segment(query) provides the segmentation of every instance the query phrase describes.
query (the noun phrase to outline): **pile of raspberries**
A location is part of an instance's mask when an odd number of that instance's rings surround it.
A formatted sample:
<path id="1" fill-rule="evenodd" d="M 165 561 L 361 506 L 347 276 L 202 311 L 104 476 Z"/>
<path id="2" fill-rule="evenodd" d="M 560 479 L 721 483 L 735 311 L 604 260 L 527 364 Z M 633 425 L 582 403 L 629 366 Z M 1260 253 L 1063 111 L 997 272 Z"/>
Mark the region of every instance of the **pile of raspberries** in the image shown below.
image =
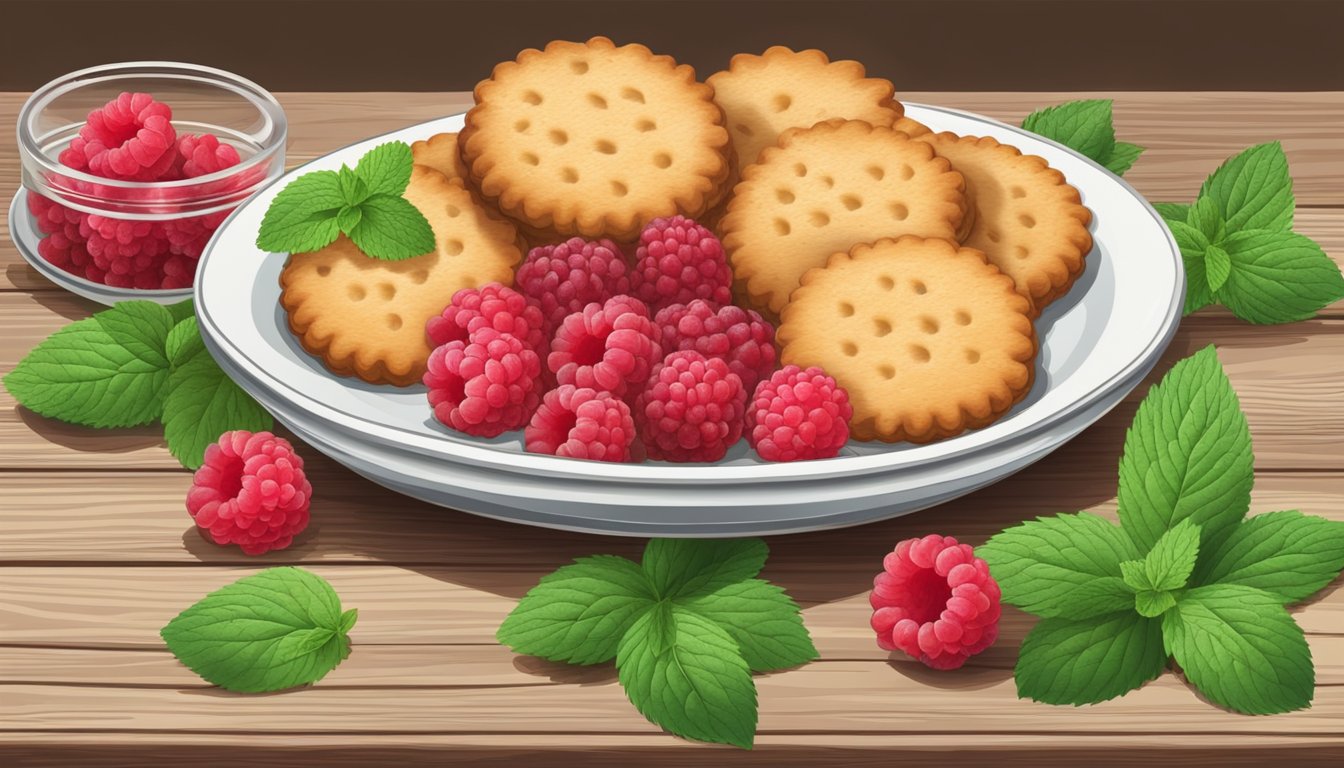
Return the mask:
<path id="1" fill-rule="evenodd" d="M 225 211 L 192 217 L 151 221 L 113 217 L 77 211 L 30 191 L 26 202 L 43 236 L 38 246 L 39 256 L 65 271 L 108 286 L 142 289 L 177 289 L 191 286 L 198 260 L 208 240 L 229 213 Z M 236 149 L 212 134 L 178 134 L 172 123 L 171 108 L 145 93 L 124 93 L 89 114 L 77 137 L 57 156 L 61 166 L 106 179 L 143 183 L 187 180 L 209 175 L 237 165 L 241 159 Z M 105 187 L 102 191 L 124 203 L 134 203 L 161 192 L 151 188 Z M 99 188 L 88 189 L 89 197 L 101 197 Z"/>
<path id="2" fill-rule="evenodd" d="M 457 292 L 443 312 L 425 327 L 433 350 L 424 379 L 436 420 L 466 434 L 491 438 L 522 427 L 528 452 L 601 461 L 715 462 L 744 435 L 760 457 L 771 462 L 834 457 L 847 440 L 852 409 L 845 390 L 819 368 L 777 367 L 773 327 L 755 312 L 732 305 L 732 277 L 721 243 L 708 229 L 683 216 L 652 220 L 642 233 L 632 261 L 611 241 L 588 242 L 579 238 L 532 249 L 517 272 L 513 288 L 496 283 Z"/>

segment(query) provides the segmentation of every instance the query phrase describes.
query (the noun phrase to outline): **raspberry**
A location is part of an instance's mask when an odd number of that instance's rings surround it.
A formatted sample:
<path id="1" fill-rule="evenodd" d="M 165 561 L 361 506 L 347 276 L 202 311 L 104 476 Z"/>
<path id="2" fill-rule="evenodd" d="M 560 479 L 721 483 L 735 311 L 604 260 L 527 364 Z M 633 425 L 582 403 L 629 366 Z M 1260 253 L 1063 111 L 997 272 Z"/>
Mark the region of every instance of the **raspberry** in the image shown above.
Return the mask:
<path id="1" fill-rule="evenodd" d="M 662 344 L 667 351 L 694 350 L 707 357 L 719 357 L 727 362 L 730 369 L 740 377 L 746 390 L 751 393 L 760 379 L 769 375 L 775 368 L 774 328 L 757 313 L 730 304 L 718 307 L 698 298 L 687 304 L 672 304 L 657 312 L 655 323 L 661 330 Z"/>
<path id="2" fill-rule="evenodd" d="M 461 432 L 482 437 L 492 437 L 527 424 L 539 401 L 540 362 L 537 353 L 516 337 L 486 328 L 473 333 L 470 342 L 456 340 L 435 348 L 428 359 L 428 370 L 423 379 L 435 417 L 442 423 Z"/>
<path id="3" fill-rule="evenodd" d="M 631 459 L 631 448 L 636 432 L 628 404 L 609 393 L 563 384 L 546 394 L 525 431 L 525 445 L 528 452 L 572 458 L 624 463 Z"/>
<path id="4" fill-rule="evenodd" d="M 516 274 L 516 288 L 542 309 L 545 333 L 549 336 L 568 314 L 580 311 L 591 302 L 604 302 L 614 296 L 629 293 L 630 283 L 625 257 L 618 247 L 609 240 L 587 242 L 579 238 L 572 238 L 566 242 L 532 249 Z"/>
<path id="5" fill-rule="evenodd" d="M 637 388 L 647 382 L 653 365 L 662 357 L 657 328 L 653 324 L 643 303 L 621 294 L 602 303 L 590 303 L 581 311 L 568 315 L 556 330 L 547 360 L 548 369 L 554 376 L 557 383 L 597 389 L 621 397 L 632 387 Z"/>
<path id="6" fill-rule="evenodd" d="M 89 114 L 85 125 L 58 158 L 63 165 L 107 178 L 134 181 L 150 181 L 162 178 L 172 167 L 177 159 L 175 130 L 171 123 L 171 109 L 148 94 L 123 92 L 116 98 Z"/>
<path id="7" fill-rule="evenodd" d="M 933 669 L 954 669 L 963 665 L 967 658 L 986 649 L 996 641 L 1001 610 L 999 586 L 990 574 L 987 563 L 974 555 L 971 545 L 959 544 L 955 538 L 930 535 L 923 538 L 902 540 L 884 559 L 884 571 L 876 576 L 870 602 L 874 609 L 871 624 L 877 635 L 878 645 L 887 650 L 900 650 Z"/>
<path id="8" fill-rule="evenodd" d="M 760 383 L 747 407 L 747 439 L 760 456 L 767 461 L 787 461 L 829 458 L 836 456 L 849 437 L 848 421 L 852 416 L 852 408 L 846 391 L 820 368 L 812 367 L 805 370 L 790 364 Z"/>
<path id="9" fill-rule="evenodd" d="M 746 395 L 739 378 L 722 359 L 705 357 L 694 351 L 680 351 L 667 355 L 638 398 L 634 409 L 641 438 L 650 458 L 678 462 L 710 462 L 719 460 L 741 436 Z"/>
<path id="10" fill-rule="evenodd" d="M 440 314 L 430 318 L 426 326 L 426 332 L 432 346 L 437 347 L 454 340 L 467 342 L 471 334 L 482 328 L 489 328 L 502 333 L 509 333 L 521 340 L 540 355 L 544 353 L 545 343 L 542 326 L 542 313 L 538 307 L 529 303 L 522 294 L 497 282 L 492 282 L 477 288 L 462 289 L 453 295 L 451 302 Z"/>
<path id="11" fill-rule="evenodd" d="M 220 142 L 217 136 L 208 133 L 200 135 L 187 134 L 180 137 L 177 143 L 175 165 L 181 178 L 194 178 L 215 173 L 238 164 L 241 159 L 235 147 Z"/>
<path id="12" fill-rule="evenodd" d="M 732 303 L 731 288 L 732 276 L 721 243 L 711 231 L 684 216 L 654 219 L 643 229 L 635 256 L 636 265 L 631 275 L 631 283 L 634 295 L 644 301 L 655 311 L 673 304 L 684 304 L 700 298 L 724 306 Z"/>
<path id="13" fill-rule="evenodd" d="M 254 433 L 238 430 L 225 433 L 205 450 L 204 463 L 196 472 L 186 500 L 187 510 L 198 526 L 218 545 L 238 544 L 246 555 L 254 555 L 288 547 L 294 536 L 305 529 L 309 521 L 309 508 L 312 490 L 303 470 L 304 463 L 287 440 L 265 432 Z"/>

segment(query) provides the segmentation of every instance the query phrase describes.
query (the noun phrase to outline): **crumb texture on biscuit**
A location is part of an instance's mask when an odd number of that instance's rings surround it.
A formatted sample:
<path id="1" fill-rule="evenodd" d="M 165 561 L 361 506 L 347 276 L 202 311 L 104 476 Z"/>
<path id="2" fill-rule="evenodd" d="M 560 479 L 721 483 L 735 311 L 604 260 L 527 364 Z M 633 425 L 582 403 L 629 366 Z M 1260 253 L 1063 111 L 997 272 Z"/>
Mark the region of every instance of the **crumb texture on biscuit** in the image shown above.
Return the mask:
<path id="1" fill-rule="evenodd" d="M 907 237 L 860 246 L 832 256 L 825 266 L 809 270 L 785 311 L 778 332 L 782 365 L 820 366 L 846 388 L 854 409 L 851 432 L 859 440 L 930 442 L 991 424 L 1028 393 L 1034 378 L 1037 343 L 1029 305 L 1007 277 L 987 261 L 983 253 L 948 240 Z"/>

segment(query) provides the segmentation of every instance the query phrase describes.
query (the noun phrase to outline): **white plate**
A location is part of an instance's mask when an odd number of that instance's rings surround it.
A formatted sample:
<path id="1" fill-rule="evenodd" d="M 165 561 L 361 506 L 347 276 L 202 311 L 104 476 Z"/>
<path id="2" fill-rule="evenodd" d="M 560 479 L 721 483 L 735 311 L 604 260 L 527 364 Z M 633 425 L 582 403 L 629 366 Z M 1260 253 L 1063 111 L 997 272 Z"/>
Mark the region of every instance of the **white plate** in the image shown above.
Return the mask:
<path id="1" fill-rule="evenodd" d="M 421 387 L 402 389 L 372 385 L 333 375 L 297 345 L 278 306 L 278 277 L 285 257 L 257 250 L 254 239 L 262 216 L 277 192 L 296 174 L 354 164 L 367 149 L 389 140 L 411 141 L 462 127 L 461 115 L 432 121 L 348 146 L 286 175 L 241 206 L 216 233 L 201 260 L 196 283 L 197 314 L 209 348 L 226 370 L 291 428 L 338 461 L 377 482 L 413 496 L 471 512 L 535 524 L 608 533 L 699 536 L 760 534 L 822 529 L 890 517 L 930 506 L 991 483 L 1043 457 L 1102 416 L 1144 378 L 1168 343 L 1179 320 L 1185 285 L 1177 247 L 1157 214 L 1131 187 L 1094 163 L 1052 142 L 984 117 L 947 109 L 907 104 L 907 113 L 936 130 L 992 136 L 1045 158 L 1075 185 L 1094 214 L 1094 246 L 1083 275 L 1068 295 L 1049 307 L 1037 324 L 1041 345 L 1035 388 L 1008 415 L 983 429 L 926 446 L 850 443 L 836 459 L 788 464 L 760 463 L 740 444 L 717 464 L 604 464 L 523 453 L 519 432 L 488 441 L 453 432 L 433 421 Z"/>

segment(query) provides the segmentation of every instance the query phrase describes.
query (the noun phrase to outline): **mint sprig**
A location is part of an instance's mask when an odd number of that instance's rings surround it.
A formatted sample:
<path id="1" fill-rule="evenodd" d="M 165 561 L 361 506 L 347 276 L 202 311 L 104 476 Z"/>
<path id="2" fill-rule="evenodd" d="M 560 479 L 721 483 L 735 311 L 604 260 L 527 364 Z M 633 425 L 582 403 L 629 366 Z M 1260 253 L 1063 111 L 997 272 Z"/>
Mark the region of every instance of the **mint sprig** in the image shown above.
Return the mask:
<path id="1" fill-rule="evenodd" d="M 1215 704 L 1243 713 L 1263 715 L 1308 707 L 1314 692 L 1314 672 L 1303 632 L 1283 606 L 1306 599 L 1333 580 L 1344 567 L 1344 524 L 1288 510 L 1247 517 L 1253 473 L 1250 437 L 1237 400 L 1211 346 L 1177 364 L 1145 397 L 1128 432 L 1120 465 L 1119 527 L 1085 512 L 1044 518 L 1004 530 L 978 549 L 1002 589 L 1003 601 L 1043 617 L 1023 642 L 1015 672 L 1019 696 L 1047 703 L 1079 705 L 1113 699 L 1157 677 L 1173 656 L 1189 682 Z"/>
<path id="2" fill-rule="evenodd" d="M 295 253 L 315 251 L 328 245 L 344 233 L 369 257 L 385 260 L 399 260 L 430 253 L 435 247 L 434 233 L 425 216 L 403 197 L 412 175 L 413 158 L 410 146 L 402 142 L 388 142 L 366 152 L 353 169 L 343 165 L 338 171 L 314 171 L 297 177 L 276 195 L 265 214 L 257 237 L 257 246 L 266 251 Z"/>
<path id="3" fill-rule="evenodd" d="M 178 659 L 206 681 L 232 691 L 257 693 L 283 690 L 318 681 L 350 655 L 349 633 L 358 618 L 355 609 L 342 611 L 340 599 L 327 581 L 309 571 L 293 567 L 276 567 L 248 576 L 213 592 L 174 618 L 159 632 L 169 649 Z"/>
<path id="4" fill-rule="evenodd" d="M 1121 175 L 1131 167 L 1143 151 L 1142 147 L 1117 140 L 1113 123 L 1112 99 L 1073 101 L 1035 111 L 1026 117 L 1022 124 L 1023 128 L 1060 143 L 1099 163 L 1117 175 Z"/>
<path id="5" fill-rule="evenodd" d="M 615 556 L 584 557 L 547 575 L 527 593 L 498 629 L 497 639 L 517 652 L 568 663 L 597 664 L 615 660 L 620 682 L 633 705 L 653 723 L 683 737 L 751 748 L 757 719 L 756 691 L 750 673 L 786 669 L 818 657 L 795 602 L 780 588 L 756 577 L 768 556 L 768 547 L 760 539 L 732 540 L 652 539 L 647 545 L 640 564 Z"/>

